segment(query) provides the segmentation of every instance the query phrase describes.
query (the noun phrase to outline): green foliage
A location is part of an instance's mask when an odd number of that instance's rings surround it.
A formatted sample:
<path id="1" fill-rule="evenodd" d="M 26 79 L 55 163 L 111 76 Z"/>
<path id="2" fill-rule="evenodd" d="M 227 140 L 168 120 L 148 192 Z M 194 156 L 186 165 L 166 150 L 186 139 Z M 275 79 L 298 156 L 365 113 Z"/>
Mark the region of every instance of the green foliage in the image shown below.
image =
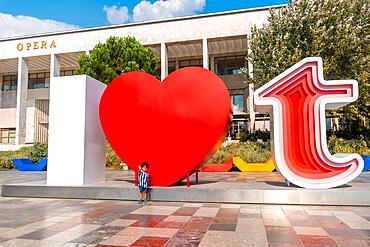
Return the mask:
<path id="1" fill-rule="evenodd" d="M 264 142 L 267 142 L 270 138 L 270 132 L 255 131 L 257 132 L 253 133 L 242 133 L 240 137 L 240 141 L 243 142 L 249 141 L 254 142 L 255 142 L 260 139 L 261 140 Z"/>
<path id="2" fill-rule="evenodd" d="M 36 163 L 40 161 L 42 159 L 47 157 L 48 153 L 48 147 L 46 143 L 36 143 L 32 146 L 27 146 L 23 147 L 16 151 L 1 151 L 0 154 L 0 170 L 9 169 L 14 169 L 14 166 L 12 160 L 14 159 L 25 158 L 29 158 L 32 162 Z"/>
<path id="3" fill-rule="evenodd" d="M 222 147 L 206 162 L 209 164 L 220 164 L 226 162 L 229 158 L 234 157 L 238 157 L 242 158 L 245 162 L 256 163 L 260 162 L 264 162 L 271 156 L 270 148 L 268 144 L 261 143 L 257 143 L 246 141 L 248 142 L 233 143 Z"/>
<path id="4" fill-rule="evenodd" d="M 26 146 L 16 151 L 0 151 L 0 170 L 13 169 L 15 168 L 12 162 L 13 159 L 24 158 L 28 158 L 35 163 L 42 159 L 47 157 L 48 153 L 48 147 L 46 143 L 36 143 L 32 146 Z M 116 154 L 109 144 L 107 142 L 106 149 L 106 167 L 116 169 L 121 169 L 120 166 L 122 162 L 120 158 Z"/>
<path id="5" fill-rule="evenodd" d="M 340 126 L 347 134 L 349 138 L 358 138 L 361 134 L 370 138 L 370 6 L 370 2 L 366 0 L 292 0 L 287 7 L 279 10 L 272 10 L 267 24 L 259 29 L 253 27 L 251 39 L 251 52 L 248 58 L 253 64 L 254 79 L 249 78 L 247 71 L 242 70 L 247 82 L 253 83 L 258 87 L 269 81 L 305 57 L 316 56 L 322 57 L 324 65 L 324 77 L 329 80 L 338 79 L 356 79 L 359 83 L 359 98 L 356 102 L 329 113 L 340 118 Z"/>
<path id="6" fill-rule="evenodd" d="M 0 152 L 0 170 L 3 170 L 14 169 L 14 166 L 12 160 L 16 158 L 23 158 L 17 156 L 16 153 L 10 152 Z"/>
<path id="7" fill-rule="evenodd" d="M 364 139 L 356 140 L 346 140 L 332 136 L 329 139 L 328 144 L 328 148 L 330 152 L 330 153 L 334 154 L 339 153 L 357 153 L 361 155 L 370 155 L 370 140 L 366 141 Z"/>
<path id="8" fill-rule="evenodd" d="M 108 142 L 106 145 L 106 167 L 111 168 L 120 168 L 120 163 L 121 165 L 122 161 L 114 151 Z"/>
<path id="9" fill-rule="evenodd" d="M 0 170 L 14 169 L 14 166 L 12 161 L 13 159 L 22 158 L 28 158 L 32 148 L 32 146 L 25 146 L 27 147 L 22 147 L 22 148 L 16 151 L 0 151 Z"/>
<path id="10" fill-rule="evenodd" d="M 48 147 L 47 143 L 35 143 L 29 150 L 27 157 L 34 163 L 38 163 L 41 159 L 47 158 L 48 154 Z"/>
<path id="11" fill-rule="evenodd" d="M 156 68 L 159 60 L 155 55 L 153 48 L 147 48 L 142 45 L 133 37 L 114 37 L 112 36 L 103 43 L 98 43 L 88 55 L 83 55 L 78 59 L 79 69 L 76 70 L 76 74 L 86 74 L 96 79 L 108 84 L 116 77 L 124 73 L 132 71 L 141 71 L 149 73 L 153 75 L 155 74 Z"/>
<path id="12" fill-rule="evenodd" d="M 268 144 L 263 143 L 259 143 L 248 141 L 247 142 L 233 143 L 222 147 L 206 162 L 209 164 L 220 164 L 226 162 L 229 158 L 238 156 L 242 158 L 245 162 L 256 163 L 264 162 L 271 156 L 270 147 Z M 331 154 L 342 153 L 357 153 L 361 155 L 370 155 L 370 140 L 366 140 L 362 139 L 358 140 L 346 140 L 333 136 L 328 139 L 328 148 Z"/>

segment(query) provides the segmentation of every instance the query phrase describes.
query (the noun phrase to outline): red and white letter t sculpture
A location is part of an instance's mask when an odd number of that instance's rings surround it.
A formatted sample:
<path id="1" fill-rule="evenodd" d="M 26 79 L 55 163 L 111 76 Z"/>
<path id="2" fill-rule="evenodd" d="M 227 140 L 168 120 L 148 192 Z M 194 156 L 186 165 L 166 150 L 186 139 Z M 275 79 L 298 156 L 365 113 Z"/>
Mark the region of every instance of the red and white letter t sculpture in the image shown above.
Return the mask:
<path id="1" fill-rule="evenodd" d="M 278 170 L 288 181 L 300 187 L 316 189 L 325 189 L 340 186 L 349 182 L 360 174 L 364 165 L 362 158 L 357 154 L 345 154 L 331 155 L 327 147 L 325 109 L 335 109 L 357 100 L 358 96 L 358 85 L 356 80 L 337 80 L 325 81 L 323 77 L 322 59 L 314 57 L 304 59 L 255 91 L 254 98 L 257 112 L 270 112 L 271 122 L 271 131 L 273 156 Z"/>

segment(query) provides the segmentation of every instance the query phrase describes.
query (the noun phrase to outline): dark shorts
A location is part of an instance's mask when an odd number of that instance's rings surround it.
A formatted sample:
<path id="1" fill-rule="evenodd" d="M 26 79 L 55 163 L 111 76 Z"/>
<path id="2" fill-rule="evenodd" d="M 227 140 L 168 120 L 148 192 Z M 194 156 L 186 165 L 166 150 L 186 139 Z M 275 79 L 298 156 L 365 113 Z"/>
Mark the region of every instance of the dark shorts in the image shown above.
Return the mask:
<path id="1" fill-rule="evenodd" d="M 147 187 L 137 186 L 139 187 L 139 191 L 142 192 L 147 192 L 149 188 Z"/>

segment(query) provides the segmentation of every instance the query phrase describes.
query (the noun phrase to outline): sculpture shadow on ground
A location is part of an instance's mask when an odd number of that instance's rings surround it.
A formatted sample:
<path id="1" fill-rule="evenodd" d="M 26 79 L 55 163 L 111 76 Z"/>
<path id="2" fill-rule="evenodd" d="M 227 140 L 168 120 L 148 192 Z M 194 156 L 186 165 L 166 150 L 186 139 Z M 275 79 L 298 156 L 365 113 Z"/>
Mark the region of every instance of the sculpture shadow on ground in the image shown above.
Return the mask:
<path id="1" fill-rule="evenodd" d="M 199 180 L 197 184 L 195 181 L 191 181 L 190 186 L 196 185 L 209 184 L 216 183 L 220 181 L 208 180 Z M 171 187 L 174 187 L 186 186 L 186 180 L 184 180 L 179 182 L 178 182 Z"/>
<path id="2" fill-rule="evenodd" d="M 269 185 L 277 187 L 290 188 L 298 188 L 305 189 L 303 188 L 302 188 L 291 183 L 290 182 L 290 186 L 285 182 L 268 181 L 264 182 Z M 348 188 L 352 187 L 351 185 L 346 184 L 342 185 L 334 188 Z"/>
<path id="3" fill-rule="evenodd" d="M 207 184 L 216 183 L 219 181 L 209 180 L 199 180 L 197 184 L 196 182 L 191 180 L 190 186 L 196 185 Z M 131 184 L 135 184 L 135 180 L 134 179 L 130 179 L 116 178 L 117 179 L 112 179 L 112 181 L 117 182 L 121 181 L 122 182 L 126 182 Z M 186 186 L 186 180 L 184 180 L 179 182 L 169 187 L 177 187 Z"/>

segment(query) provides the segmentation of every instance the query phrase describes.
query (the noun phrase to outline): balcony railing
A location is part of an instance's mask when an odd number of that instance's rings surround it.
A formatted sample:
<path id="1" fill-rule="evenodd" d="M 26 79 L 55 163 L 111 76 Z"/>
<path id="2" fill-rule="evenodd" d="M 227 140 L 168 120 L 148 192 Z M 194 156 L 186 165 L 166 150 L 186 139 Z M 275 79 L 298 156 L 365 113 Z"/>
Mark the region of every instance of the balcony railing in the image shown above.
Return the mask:
<path id="1" fill-rule="evenodd" d="M 221 75 L 219 76 L 225 83 L 228 89 L 243 88 L 247 87 L 247 86 L 244 82 L 244 77 L 240 74 L 235 74 L 233 75 Z"/>

